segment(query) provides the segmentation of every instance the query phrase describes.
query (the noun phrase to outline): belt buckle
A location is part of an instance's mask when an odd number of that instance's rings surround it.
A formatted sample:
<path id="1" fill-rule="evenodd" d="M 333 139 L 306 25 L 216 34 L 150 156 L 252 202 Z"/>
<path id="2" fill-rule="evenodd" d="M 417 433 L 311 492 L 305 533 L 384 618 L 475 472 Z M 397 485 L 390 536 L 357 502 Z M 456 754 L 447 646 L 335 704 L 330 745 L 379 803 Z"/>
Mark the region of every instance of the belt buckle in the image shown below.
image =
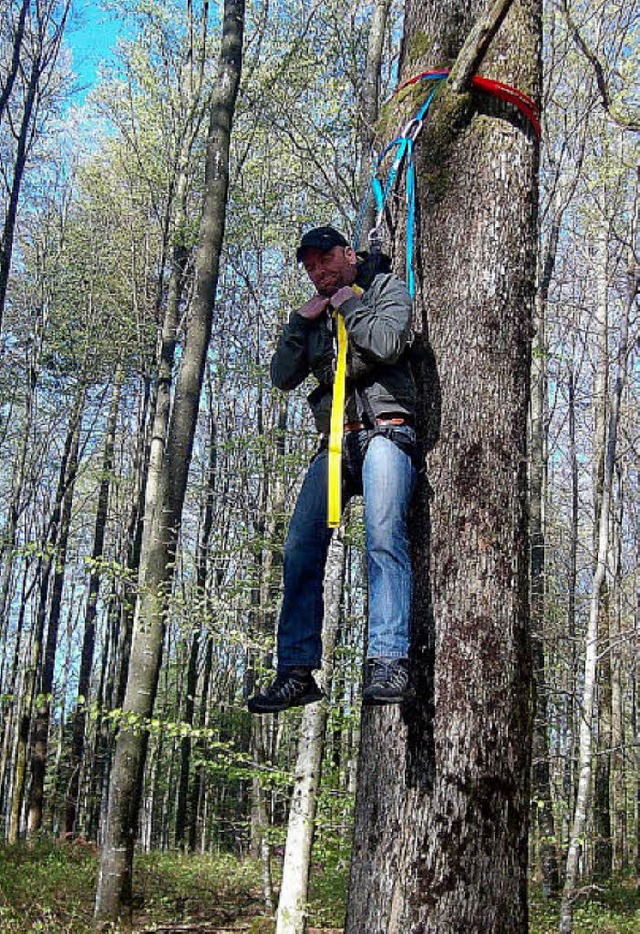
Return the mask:
<path id="1" fill-rule="evenodd" d="M 402 417 L 394 417 L 390 418 L 375 418 L 375 424 L 382 427 L 387 426 L 400 426 L 406 424 L 406 419 Z"/>

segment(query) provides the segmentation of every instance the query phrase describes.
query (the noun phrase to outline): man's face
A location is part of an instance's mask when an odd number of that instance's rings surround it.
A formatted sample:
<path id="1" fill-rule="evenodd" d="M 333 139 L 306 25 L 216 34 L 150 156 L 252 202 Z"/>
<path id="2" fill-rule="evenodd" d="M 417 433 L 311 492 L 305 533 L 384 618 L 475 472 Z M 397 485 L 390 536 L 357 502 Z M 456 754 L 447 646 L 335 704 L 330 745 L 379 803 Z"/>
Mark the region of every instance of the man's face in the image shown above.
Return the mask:
<path id="1" fill-rule="evenodd" d="M 356 253 L 351 247 L 334 246 L 331 250 L 325 251 L 312 247 L 306 249 L 302 258 L 302 263 L 311 281 L 320 295 L 330 297 L 336 293 L 342 286 L 352 285 L 356 277 Z"/>

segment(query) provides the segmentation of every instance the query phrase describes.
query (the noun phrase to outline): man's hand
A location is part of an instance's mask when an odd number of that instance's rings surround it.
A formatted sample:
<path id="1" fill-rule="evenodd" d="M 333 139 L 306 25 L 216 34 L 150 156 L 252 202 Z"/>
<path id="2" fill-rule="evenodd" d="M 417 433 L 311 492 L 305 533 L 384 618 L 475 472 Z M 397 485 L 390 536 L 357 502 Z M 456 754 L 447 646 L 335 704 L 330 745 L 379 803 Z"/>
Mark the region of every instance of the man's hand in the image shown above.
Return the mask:
<path id="1" fill-rule="evenodd" d="M 320 295 L 316 295 L 296 310 L 297 314 L 308 320 L 314 320 L 318 318 L 327 307 L 329 303 L 329 298 Z"/>
<path id="2" fill-rule="evenodd" d="M 354 297 L 355 293 L 350 286 L 344 286 L 337 291 L 330 299 L 330 303 L 334 309 L 338 309 L 341 305 L 349 299 Z"/>

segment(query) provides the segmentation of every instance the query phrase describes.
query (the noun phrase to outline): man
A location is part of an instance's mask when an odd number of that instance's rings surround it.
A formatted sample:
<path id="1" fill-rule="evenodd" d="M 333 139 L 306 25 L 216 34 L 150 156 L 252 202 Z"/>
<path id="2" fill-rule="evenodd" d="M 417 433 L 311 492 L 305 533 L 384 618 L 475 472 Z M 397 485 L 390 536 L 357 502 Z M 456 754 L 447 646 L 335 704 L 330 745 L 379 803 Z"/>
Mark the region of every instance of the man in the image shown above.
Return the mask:
<path id="1" fill-rule="evenodd" d="M 407 691 L 409 629 L 411 602 L 411 571 L 407 523 L 408 509 L 416 477 L 415 390 L 409 359 L 411 332 L 411 300 L 405 284 L 390 272 L 390 261 L 383 254 L 358 255 L 339 231 L 327 226 L 312 229 L 302 237 L 297 254 L 317 293 L 292 314 L 281 335 L 270 366 L 273 383 L 282 390 L 294 390 L 311 372 L 319 383 L 308 397 L 323 444 L 309 466 L 290 524 L 284 554 L 284 595 L 277 635 L 277 676 L 265 691 L 249 699 L 249 711 L 256 713 L 274 712 L 320 700 L 323 696 L 311 673 L 321 666 L 324 570 L 332 530 L 327 525 L 327 448 L 335 368 L 334 314 L 342 315 L 348 337 L 347 375 L 342 466 L 342 501 L 362 492 L 364 497 L 369 586 L 369 634 L 363 705 L 401 703 Z"/>

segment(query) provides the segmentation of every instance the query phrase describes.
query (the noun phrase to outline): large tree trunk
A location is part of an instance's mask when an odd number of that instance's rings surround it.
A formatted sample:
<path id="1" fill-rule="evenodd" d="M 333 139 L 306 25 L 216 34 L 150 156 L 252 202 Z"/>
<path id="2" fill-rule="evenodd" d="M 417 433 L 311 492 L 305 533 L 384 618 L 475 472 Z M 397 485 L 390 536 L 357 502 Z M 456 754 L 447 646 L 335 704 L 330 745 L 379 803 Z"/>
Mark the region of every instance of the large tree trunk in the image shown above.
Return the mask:
<path id="1" fill-rule="evenodd" d="M 194 437 L 206 357 L 211 334 L 213 313 L 226 215 L 230 134 L 241 70 L 244 17 L 244 0 L 226 0 L 217 86 L 212 99 L 211 120 L 206 159 L 205 196 L 196 261 L 196 286 L 162 467 L 155 511 L 147 519 L 150 532 L 141 574 L 141 585 L 124 708 L 125 714 L 142 721 L 151 716 L 157 688 L 165 626 L 165 609 L 171 580 Z M 104 926 L 130 913 L 133 853 L 142 775 L 148 738 L 146 732 L 135 732 L 123 726 L 118 738 L 112 774 L 104 845 L 101 854 L 95 916 L 97 925 Z"/>
<path id="2" fill-rule="evenodd" d="M 412 673 L 417 689 L 416 704 L 399 711 L 365 710 L 351 885 L 345 934 L 443 934 L 476 930 L 488 934 L 524 934 L 527 929 L 527 849 L 530 748 L 530 670 L 527 597 L 526 436 L 531 319 L 534 305 L 538 144 L 527 122 L 484 97 L 443 92 L 418 145 L 419 241 L 417 315 L 424 313 L 439 372 L 442 402 L 441 439 L 429 457 L 429 479 L 434 489 L 430 528 L 426 516 L 426 490 L 418 497 L 419 520 L 414 522 L 416 595 Z M 407 4 L 401 78 L 451 63 L 485 4 L 454 1 L 421 3 L 413 0 Z M 538 0 L 514 3 L 489 50 L 483 74 L 508 82 L 539 98 L 541 9 Z M 434 657 L 434 696 L 430 696 L 429 657 Z M 431 595 L 425 586 L 430 564 Z"/>

